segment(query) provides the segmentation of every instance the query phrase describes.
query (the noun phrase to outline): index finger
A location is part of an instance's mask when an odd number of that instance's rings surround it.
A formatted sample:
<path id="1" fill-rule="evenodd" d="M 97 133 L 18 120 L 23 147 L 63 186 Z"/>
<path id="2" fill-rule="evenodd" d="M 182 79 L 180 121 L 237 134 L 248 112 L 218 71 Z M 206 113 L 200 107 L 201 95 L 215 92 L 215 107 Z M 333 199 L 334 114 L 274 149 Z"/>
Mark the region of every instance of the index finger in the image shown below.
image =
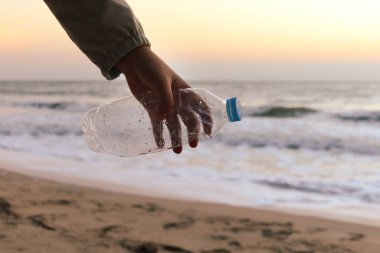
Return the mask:
<path id="1" fill-rule="evenodd" d="M 204 100 L 200 98 L 200 100 L 201 100 L 199 104 L 201 110 L 197 111 L 196 111 L 199 115 L 201 118 L 201 119 L 205 134 L 209 136 L 211 136 L 212 133 L 213 121 L 211 113 L 211 109 L 208 105 Z"/>

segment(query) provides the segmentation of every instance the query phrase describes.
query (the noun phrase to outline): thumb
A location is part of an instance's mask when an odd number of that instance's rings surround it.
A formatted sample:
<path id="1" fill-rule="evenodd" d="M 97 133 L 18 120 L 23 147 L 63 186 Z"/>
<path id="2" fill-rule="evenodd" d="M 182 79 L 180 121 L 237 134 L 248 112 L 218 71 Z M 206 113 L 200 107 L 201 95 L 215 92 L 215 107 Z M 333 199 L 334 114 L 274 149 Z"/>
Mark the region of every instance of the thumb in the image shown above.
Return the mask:
<path id="1" fill-rule="evenodd" d="M 170 85 L 164 85 L 164 86 L 160 88 L 157 92 L 158 92 L 158 116 L 161 120 L 165 119 L 168 114 L 172 112 L 174 105 L 174 99 L 172 90 Z"/>

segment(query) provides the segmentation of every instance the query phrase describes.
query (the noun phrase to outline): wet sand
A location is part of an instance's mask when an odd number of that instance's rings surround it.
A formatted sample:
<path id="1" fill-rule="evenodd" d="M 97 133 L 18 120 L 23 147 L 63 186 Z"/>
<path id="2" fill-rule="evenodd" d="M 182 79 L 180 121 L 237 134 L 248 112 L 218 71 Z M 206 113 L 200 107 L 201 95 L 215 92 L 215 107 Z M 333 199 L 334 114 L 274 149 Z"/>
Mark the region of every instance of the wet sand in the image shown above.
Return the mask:
<path id="1" fill-rule="evenodd" d="M 135 195 L 121 194 L 34 178 L 0 170 L 0 253 L 25 252 L 47 252 L 62 253 L 91 252 L 96 253 L 121 252 L 152 253 L 156 252 L 169 253 L 223 253 L 236 252 L 277 253 L 378 253 L 380 249 L 380 228 L 334 221 L 323 219 L 289 215 L 268 211 L 222 205 L 144 197 Z"/>

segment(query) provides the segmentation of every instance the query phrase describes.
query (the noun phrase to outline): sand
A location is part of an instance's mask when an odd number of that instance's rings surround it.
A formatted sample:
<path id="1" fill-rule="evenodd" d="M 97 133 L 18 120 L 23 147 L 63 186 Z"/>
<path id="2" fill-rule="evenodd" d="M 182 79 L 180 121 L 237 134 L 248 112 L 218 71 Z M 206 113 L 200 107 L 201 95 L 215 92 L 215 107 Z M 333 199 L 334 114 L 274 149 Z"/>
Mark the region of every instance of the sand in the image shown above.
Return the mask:
<path id="1" fill-rule="evenodd" d="M 144 197 L 135 195 L 121 194 L 34 178 L 0 170 L 0 253 L 25 252 L 82 253 L 87 252 L 96 253 L 121 252 L 152 253 L 156 252 L 169 253 L 225 253 L 232 252 L 283 253 L 380 253 L 380 228 L 321 219 L 284 214 L 275 212 L 212 204 Z"/>

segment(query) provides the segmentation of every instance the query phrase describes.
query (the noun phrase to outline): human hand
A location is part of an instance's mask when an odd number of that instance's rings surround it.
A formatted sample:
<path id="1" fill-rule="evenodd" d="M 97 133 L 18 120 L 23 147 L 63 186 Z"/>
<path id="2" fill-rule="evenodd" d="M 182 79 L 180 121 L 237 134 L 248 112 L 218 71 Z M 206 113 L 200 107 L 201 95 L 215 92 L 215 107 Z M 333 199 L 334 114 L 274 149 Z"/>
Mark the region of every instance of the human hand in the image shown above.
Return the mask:
<path id="1" fill-rule="evenodd" d="M 195 148 L 198 144 L 198 138 L 200 131 L 200 120 L 202 123 L 204 131 L 207 135 L 211 135 L 212 125 L 212 120 L 209 107 L 199 96 L 192 92 L 183 93 L 181 100 L 190 106 L 183 108 L 179 108 L 178 93 L 180 89 L 190 88 L 190 86 L 181 78 L 161 59 L 146 46 L 142 46 L 135 49 L 119 61 L 116 65 L 121 72 L 125 75 L 132 94 L 144 105 L 151 119 L 153 132 L 156 144 L 158 148 L 163 148 L 164 144 L 163 137 L 163 121 L 166 120 L 172 143 L 173 151 L 178 154 L 182 152 L 182 138 L 181 127 L 178 115 L 180 115 L 188 131 L 188 140 L 190 147 Z M 141 101 L 141 95 L 151 92 L 153 96 L 158 98 L 158 103 L 156 108 L 152 108 Z"/>

